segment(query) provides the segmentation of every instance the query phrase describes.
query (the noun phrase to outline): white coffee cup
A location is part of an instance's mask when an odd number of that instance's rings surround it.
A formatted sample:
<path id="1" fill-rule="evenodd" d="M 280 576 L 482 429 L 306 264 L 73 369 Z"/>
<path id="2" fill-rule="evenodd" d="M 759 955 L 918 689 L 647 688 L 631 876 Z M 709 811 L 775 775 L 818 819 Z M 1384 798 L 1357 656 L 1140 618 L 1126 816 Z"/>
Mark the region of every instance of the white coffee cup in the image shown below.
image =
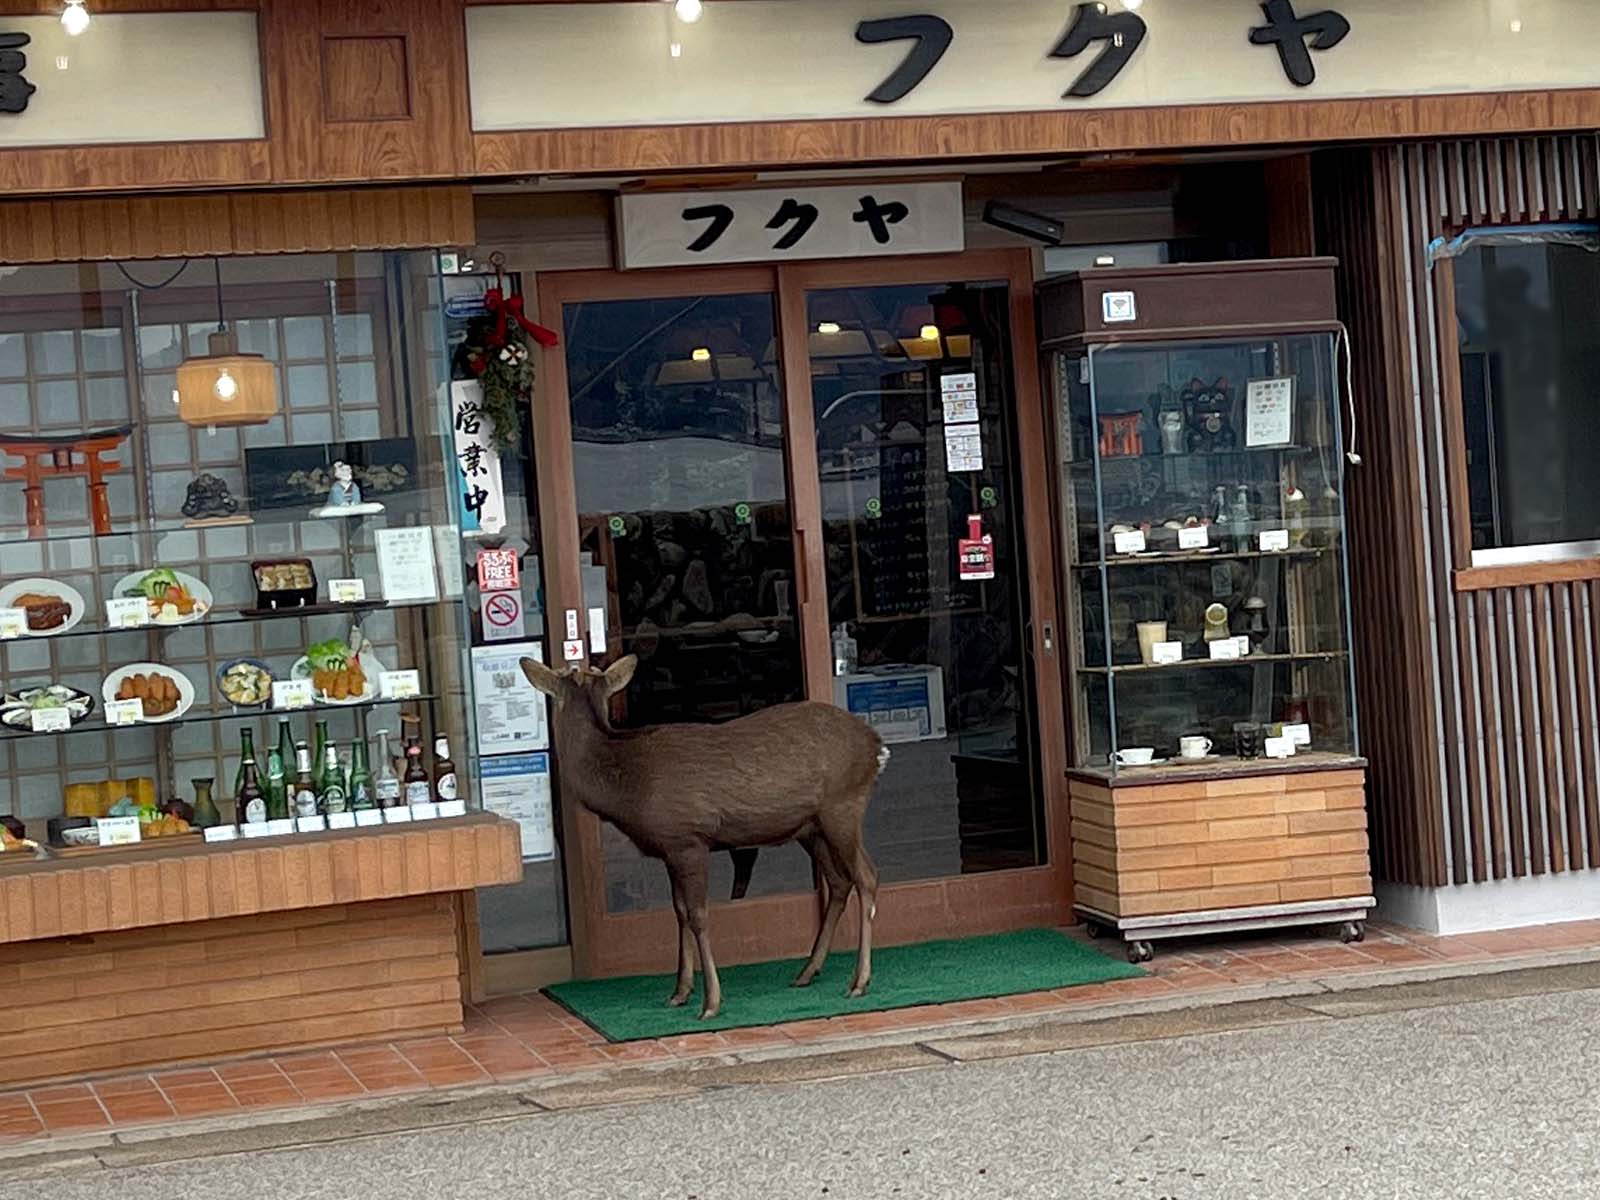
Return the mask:
<path id="1" fill-rule="evenodd" d="M 1117 751 L 1116 758 L 1119 764 L 1126 766 L 1139 766 L 1148 765 L 1154 760 L 1155 752 L 1153 748 L 1128 748 Z"/>
<path id="2" fill-rule="evenodd" d="M 1213 743 L 1210 739 L 1203 736 L 1187 736 L 1179 739 L 1179 753 L 1181 758 L 1188 759 L 1202 759 L 1208 756 L 1213 748 Z"/>

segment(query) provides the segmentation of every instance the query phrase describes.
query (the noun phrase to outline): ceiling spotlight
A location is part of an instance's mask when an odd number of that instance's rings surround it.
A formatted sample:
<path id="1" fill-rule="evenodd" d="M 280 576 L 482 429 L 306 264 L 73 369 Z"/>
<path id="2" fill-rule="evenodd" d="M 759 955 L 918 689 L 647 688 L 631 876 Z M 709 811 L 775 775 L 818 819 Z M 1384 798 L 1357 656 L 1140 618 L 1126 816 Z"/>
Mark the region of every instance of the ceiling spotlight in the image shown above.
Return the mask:
<path id="1" fill-rule="evenodd" d="M 686 23 L 692 23 L 699 20 L 703 12 L 703 0 L 676 0 L 674 10 L 677 17 Z"/>
<path id="2" fill-rule="evenodd" d="M 707 347 L 697 347 L 692 349 L 691 355 L 691 359 L 696 362 L 707 362 L 711 360 L 712 356 L 711 350 Z"/>
<path id="3" fill-rule="evenodd" d="M 817 326 L 817 333 L 825 335 L 834 335 L 841 332 L 841 327 L 839 323 L 832 321 L 821 321 Z"/>
<path id="4" fill-rule="evenodd" d="M 91 22 L 91 17 L 83 0 L 68 0 L 60 19 L 62 26 L 69 36 L 78 37 L 87 30 Z"/>

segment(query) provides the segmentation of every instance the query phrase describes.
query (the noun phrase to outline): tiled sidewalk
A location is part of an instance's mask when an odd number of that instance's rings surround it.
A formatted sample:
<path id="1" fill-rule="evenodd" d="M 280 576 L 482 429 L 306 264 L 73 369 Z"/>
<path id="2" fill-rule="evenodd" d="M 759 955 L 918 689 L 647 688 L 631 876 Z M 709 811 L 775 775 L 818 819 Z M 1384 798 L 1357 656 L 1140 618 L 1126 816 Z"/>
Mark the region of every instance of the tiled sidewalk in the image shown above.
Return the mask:
<path id="1" fill-rule="evenodd" d="M 1347 947 L 1319 933 L 1280 933 L 1269 937 L 1170 944 L 1158 950 L 1147 977 L 1023 995 L 614 1045 L 554 1003 L 538 994 L 495 999 L 470 1010 L 460 1035 L 224 1062 L 212 1065 L 0 1092 L 0 1145 L 277 1109 L 287 1109 L 499 1082 L 546 1081 L 616 1065 L 681 1060 L 739 1051 L 819 1048 L 868 1035 L 923 1029 L 947 1031 L 953 1026 L 1016 1016 L 1073 1012 L 1152 998 L 1197 997 L 1253 985 L 1320 979 L 1358 980 L 1399 967 L 1507 963 L 1556 950 L 1600 949 L 1600 920 L 1442 938 L 1380 925 L 1369 926 L 1368 941 Z"/>

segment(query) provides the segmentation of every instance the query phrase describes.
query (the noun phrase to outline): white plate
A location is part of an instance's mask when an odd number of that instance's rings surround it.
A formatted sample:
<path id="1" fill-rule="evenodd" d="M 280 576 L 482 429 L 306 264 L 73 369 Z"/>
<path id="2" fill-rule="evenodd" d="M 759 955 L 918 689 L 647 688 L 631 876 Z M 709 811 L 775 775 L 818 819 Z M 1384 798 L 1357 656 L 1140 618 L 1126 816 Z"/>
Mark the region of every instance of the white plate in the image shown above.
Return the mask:
<path id="1" fill-rule="evenodd" d="M 174 712 L 161 716 L 144 718 L 151 723 L 163 723 L 177 720 L 189 711 L 195 701 L 195 691 L 192 683 L 186 676 L 170 667 L 159 663 L 144 662 L 127 665 L 111 673 L 103 683 L 102 698 L 108 705 L 115 699 L 123 681 L 133 675 L 158 673 L 173 678 L 177 683 L 179 691 L 179 703 Z"/>
<path id="2" fill-rule="evenodd" d="M 151 623 L 160 626 L 172 626 L 188 624 L 202 619 L 213 606 L 214 598 L 208 586 L 194 576 L 182 571 L 172 571 L 179 583 L 196 600 L 196 607 L 189 616 L 182 616 L 169 620 L 164 620 L 152 613 Z M 138 583 L 152 571 L 146 570 L 132 573 L 117 582 L 110 594 L 114 598 L 121 598 L 137 591 Z"/>
<path id="3" fill-rule="evenodd" d="M 32 577 L 13 582 L 0 589 L 0 607 L 15 607 L 14 601 L 16 597 L 29 593 L 35 593 L 55 595 L 68 603 L 70 611 L 66 621 L 59 627 L 48 630 L 26 630 L 27 635 L 35 637 L 51 636 L 63 633 L 75 627 L 82 619 L 87 608 L 83 596 L 75 588 L 41 577 Z"/>
<path id="4" fill-rule="evenodd" d="M 363 653 L 359 658 L 367 683 L 367 690 L 361 695 L 340 701 L 318 692 L 318 702 L 328 704 L 358 704 L 378 699 L 381 674 L 388 669 L 371 653 Z M 291 667 L 290 678 L 296 680 L 309 680 L 314 676 L 307 656 L 301 655 Z"/>

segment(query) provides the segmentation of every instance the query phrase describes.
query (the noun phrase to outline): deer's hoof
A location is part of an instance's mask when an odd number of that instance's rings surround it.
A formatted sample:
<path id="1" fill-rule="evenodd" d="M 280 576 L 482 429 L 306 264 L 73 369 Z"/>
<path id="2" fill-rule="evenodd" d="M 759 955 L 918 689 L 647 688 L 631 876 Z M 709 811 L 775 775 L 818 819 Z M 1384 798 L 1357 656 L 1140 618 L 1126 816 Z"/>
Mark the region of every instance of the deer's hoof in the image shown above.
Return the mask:
<path id="1" fill-rule="evenodd" d="M 689 998 L 689 993 L 683 994 L 673 994 L 666 1002 L 666 1006 L 674 1008 L 685 1006 Z"/>
<path id="2" fill-rule="evenodd" d="M 869 988 L 870 982 L 859 983 L 851 986 L 847 993 L 847 998 L 860 998 L 866 995 Z"/>
<path id="3" fill-rule="evenodd" d="M 720 1011 L 720 1006 L 715 1007 L 707 1006 L 701 1010 L 697 1018 L 702 1021 L 711 1019 L 717 1016 Z"/>
<path id="4" fill-rule="evenodd" d="M 815 973 L 803 973 L 794 979 L 791 985 L 794 988 L 805 988 L 810 986 L 815 978 Z"/>

